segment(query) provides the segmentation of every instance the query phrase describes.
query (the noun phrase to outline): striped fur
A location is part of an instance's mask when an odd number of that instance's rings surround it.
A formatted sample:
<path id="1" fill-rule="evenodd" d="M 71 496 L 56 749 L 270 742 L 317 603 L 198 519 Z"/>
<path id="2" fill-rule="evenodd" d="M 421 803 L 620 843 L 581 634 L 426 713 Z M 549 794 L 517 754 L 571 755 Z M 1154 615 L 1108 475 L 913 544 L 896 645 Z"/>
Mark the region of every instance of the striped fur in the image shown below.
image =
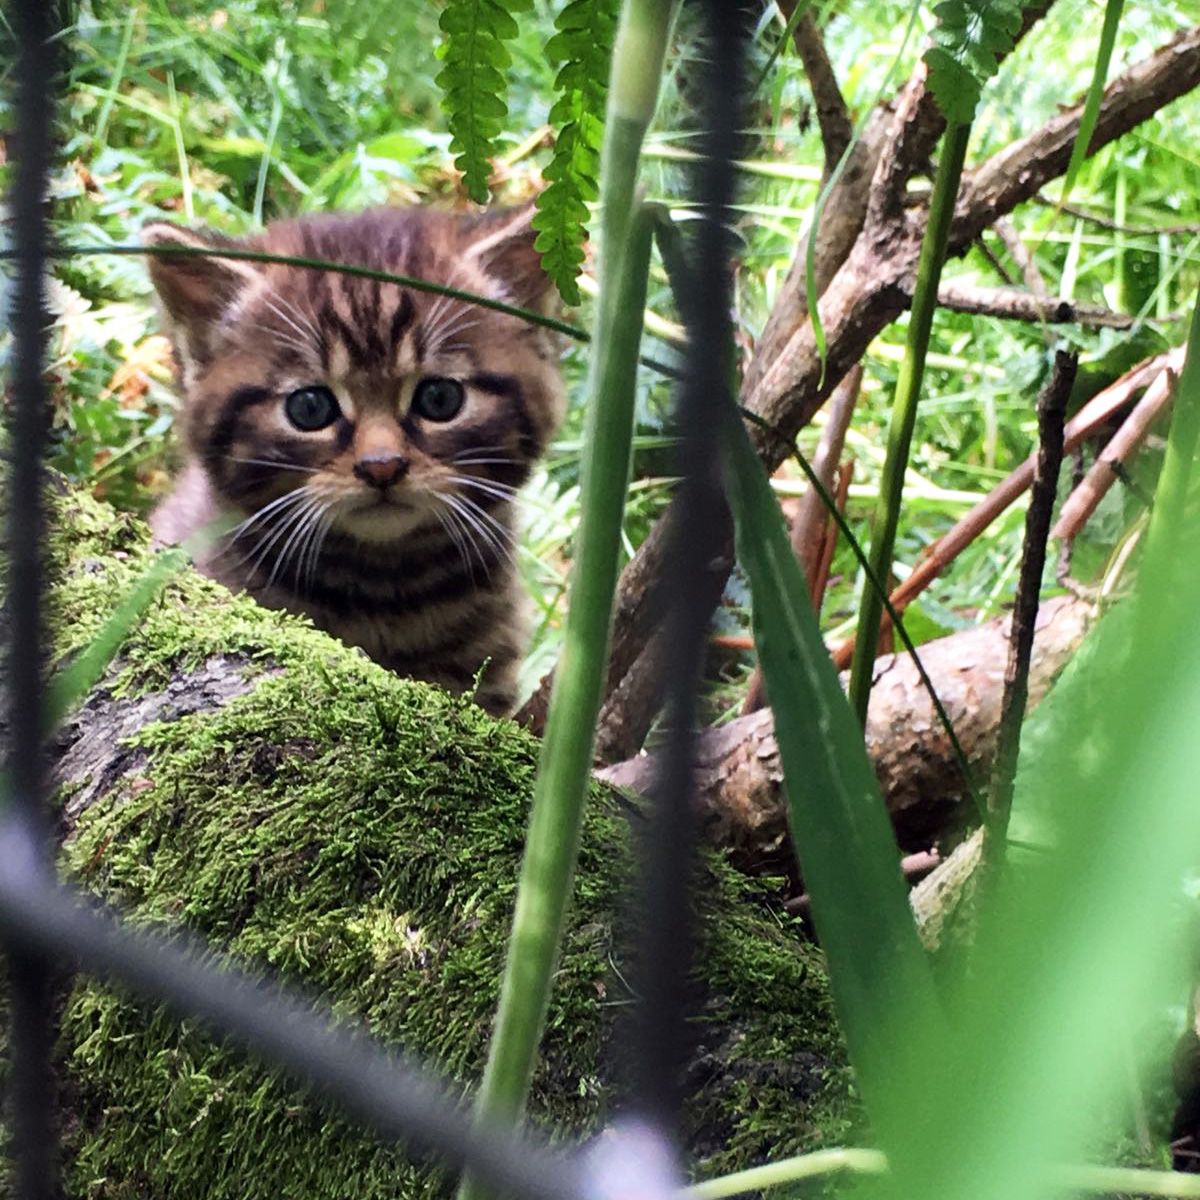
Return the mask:
<path id="1" fill-rule="evenodd" d="M 149 268 L 173 339 L 185 403 L 182 424 L 186 459 L 173 491 L 151 517 L 157 539 L 175 544 L 221 522 L 224 530 L 198 557 L 203 571 L 269 606 L 307 613 L 317 625 L 400 673 L 467 692 L 492 713 L 512 711 L 517 666 L 524 647 L 521 592 L 513 558 L 514 498 L 561 417 L 562 397 L 554 339 L 540 328 L 474 305 L 391 284 L 297 267 L 195 257 L 152 257 Z M 239 245 L 275 253 L 351 263 L 432 281 L 529 307 L 548 305 L 550 288 L 539 266 L 525 213 L 464 217 L 427 210 L 388 209 L 278 222 Z M 335 418 L 319 429 L 300 428 L 289 414 L 296 393 L 317 388 L 333 394 Z M 142 231 L 145 245 L 221 246 L 223 238 L 157 223 Z M 434 420 L 420 399 L 430 380 L 449 381 L 462 411 Z"/>

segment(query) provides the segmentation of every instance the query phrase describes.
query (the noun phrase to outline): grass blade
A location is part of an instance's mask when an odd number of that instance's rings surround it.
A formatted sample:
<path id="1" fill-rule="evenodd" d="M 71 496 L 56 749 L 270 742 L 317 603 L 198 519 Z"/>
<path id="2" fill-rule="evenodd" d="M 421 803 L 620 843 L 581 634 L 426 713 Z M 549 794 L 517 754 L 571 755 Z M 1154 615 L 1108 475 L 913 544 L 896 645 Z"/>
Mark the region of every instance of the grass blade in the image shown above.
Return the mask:
<path id="1" fill-rule="evenodd" d="M 169 580 L 187 565 L 188 555 L 183 549 L 176 548 L 162 552 L 152 561 L 125 598 L 110 615 L 92 640 L 73 661 L 52 680 L 48 688 L 46 720 L 50 728 L 55 727 L 98 681 L 128 635 L 142 615 Z"/>
<path id="2" fill-rule="evenodd" d="M 792 551 L 779 507 L 742 424 L 731 405 L 722 433 L 727 490 L 735 521 L 738 555 L 751 584 L 755 641 L 775 716 L 777 737 L 784 768 L 790 823 L 811 897 L 814 920 L 828 958 L 834 999 L 869 1115 L 892 1160 L 905 1155 L 903 1106 L 893 1081 L 904 1069 L 917 1029 L 927 1029 L 929 1040 L 939 1040 L 940 1005 L 907 901 L 891 827 L 861 735 L 822 640 L 801 569 Z"/>

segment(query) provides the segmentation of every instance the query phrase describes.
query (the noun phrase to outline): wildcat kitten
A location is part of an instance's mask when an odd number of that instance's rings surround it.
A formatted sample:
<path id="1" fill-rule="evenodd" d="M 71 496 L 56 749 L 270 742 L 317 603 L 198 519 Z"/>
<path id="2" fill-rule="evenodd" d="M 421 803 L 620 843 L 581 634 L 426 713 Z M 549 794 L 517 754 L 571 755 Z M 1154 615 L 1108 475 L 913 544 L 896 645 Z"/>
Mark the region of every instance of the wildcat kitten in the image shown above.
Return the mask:
<path id="1" fill-rule="evenodd" d="M 168 321 L 184 398 L 182 423 L 186 460 L 172 491 L 150 518 L 157 540 L 174 544 L 223 517 L 235 525 L 198 564 L 205 573 L 274 607 L 308 614 L 321 627 L 394 671 L 463 692 L 481 675 L 475 699 L 494 715 L 511 711 L 524 635 L 520 587 L 513 558 L 513 499 L 561 416 L 562 396 L 554 338 L 536 326 L 476 305 L 392 284 L 306 268 L 193 256 L 153 256 L 148 267 Z M 551 286 L 540 268 L 527 213 L 460 216 L 424 209 L 381 209 L 279 222 L 240 242 L 159 222 L 142 230 L 145 246 L 234 247 L 337 261 L 415 277 L 531 308 L 548 305 Z"/>

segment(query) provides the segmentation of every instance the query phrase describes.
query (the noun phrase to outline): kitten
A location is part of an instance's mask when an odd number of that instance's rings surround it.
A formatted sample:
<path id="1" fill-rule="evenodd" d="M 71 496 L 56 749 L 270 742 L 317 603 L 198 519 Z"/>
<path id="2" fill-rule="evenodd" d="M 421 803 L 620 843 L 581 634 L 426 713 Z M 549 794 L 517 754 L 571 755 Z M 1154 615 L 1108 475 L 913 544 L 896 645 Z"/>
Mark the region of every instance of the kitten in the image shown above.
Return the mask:
<path id="1" fill-rule="evenodd" d="M 148 266 L 173 340 L 183 397 L 182 427 L 186 458 L 173 490 L 150 518 L 157 541 L 175 544 L 222 518 L 234 527 L 201 556 L 200 569 L 234 589 L 244 589 L 267 606 L 308 614 L 319 626 L 394 671 L 462 692 L 475 688 L 475 700 L 494 715 L 513 710 L 517 667 L 524 647 L 521 589 L 513 558 L 514 497 L 562 416 L 556 340 L 542 328 L 479 306 L 400 286 L 314 269 L 192 256 L 151 256 Z M 234 247 L 343 262 L 428 280 L 530 308 L 548 308 L 552 291 L 533 246 L 527 213 L 460 216 L 424 209 L 381 209 L 279 222 L 240 242 L 159 222 L 142 230 L 145 246 Z"/>

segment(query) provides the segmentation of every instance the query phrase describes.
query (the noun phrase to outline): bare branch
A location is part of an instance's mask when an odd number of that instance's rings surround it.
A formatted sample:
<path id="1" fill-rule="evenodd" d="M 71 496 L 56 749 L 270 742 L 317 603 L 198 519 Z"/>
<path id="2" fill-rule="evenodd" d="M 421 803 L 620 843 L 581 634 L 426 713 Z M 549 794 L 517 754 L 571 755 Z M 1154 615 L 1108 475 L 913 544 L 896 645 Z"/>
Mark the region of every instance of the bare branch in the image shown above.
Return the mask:
<path id="1" fill-rule="evenodd" d="M 1175 374 L 1169 366 L 1162 371 L 1100 454 L 1080 484 L 1076 487 L 1063 505 L 1051 536 L 1066 540 L 1076 536 L 1118 477 L 1121 470 L 1144 439 L 1155 421 L 1170 401 L 1174 386 Z"/>
<path id="2" fill-rule="evenodd" d="M 954 311 L 1029 322 L 1053 324 L 1077 324 L 1082 326 L 1126 329 L 1135 325 L 1135 317 L 1099 306 L 1081 305 L 1065 299 L 1044 298 L 1026 291 L 1010 288 L 981 288 L 951 281 L 939 286 L 938 302 L 941 307 Z"/>
<path id="3" fill-rule="evenodd" d="M 812 92 L 825 155 L 824 177 L 829 176 L 853 136 L 853 121 L 837 80 L 820 31 L 811 13 L 806 11 L 794 28 L 793 39 Z M 780 0 L 779 9 L 789 21 L 796 7 L 796 0 Z"/>

